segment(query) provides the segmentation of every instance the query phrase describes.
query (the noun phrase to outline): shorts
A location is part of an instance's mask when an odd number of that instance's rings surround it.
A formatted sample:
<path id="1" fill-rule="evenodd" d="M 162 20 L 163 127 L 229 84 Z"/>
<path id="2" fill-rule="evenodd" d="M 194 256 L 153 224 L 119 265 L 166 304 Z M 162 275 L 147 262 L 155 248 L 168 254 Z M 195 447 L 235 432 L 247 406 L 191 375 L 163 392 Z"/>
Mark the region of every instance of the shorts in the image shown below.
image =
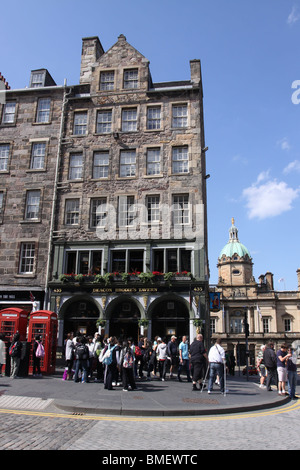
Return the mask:
<path id="1" fill-rule="evenodd" d="M 287 369 L 284 367 L 278 367 L 277 370 L 278 376 L 278 380 L 281 382 L 286 382 L 287 380 Z"/>
<path id="2" fill-rule="evenodd" d="M 260 377 L 266 377 L 267 375 L 267 370 L 265 366 L 264 365 L 260 365 L 258 369 Z"/>

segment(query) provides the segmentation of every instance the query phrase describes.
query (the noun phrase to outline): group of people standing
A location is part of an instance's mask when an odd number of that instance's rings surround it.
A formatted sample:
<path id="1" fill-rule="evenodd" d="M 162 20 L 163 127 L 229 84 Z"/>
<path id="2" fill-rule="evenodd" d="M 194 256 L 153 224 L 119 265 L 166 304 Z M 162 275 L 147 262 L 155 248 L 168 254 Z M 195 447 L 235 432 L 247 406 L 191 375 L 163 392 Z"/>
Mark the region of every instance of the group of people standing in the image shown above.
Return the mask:
<path id="1" fill-rule="evenodd" d="M 207 376 L 209 362 L 210 372 L 208 386 L 208 393 L 212 391 L 215 380 L 219 379 L 221 393 L 224 393 L 224 374 L 225 352 L 221 345 L 221 340 L 217 340 L 215 344 L 210 350 L 208 355 L 203 343 L 203 336 L 198 334 L 190 346 L 185 335 L 178 345 L 176 336 L 172 336 L 169 341 L 157 335 L 152 342 L 141 336 L 136 345 L 131 337 L 122 342 L 115 337 L 105 339 L 97 333 L 94 337 L 79 336 L 69 332 L 65 344 L 65 357 L 67 365 L 64 378 L 68 380 L 85 383 L 92 380 L 104 382 L 104 389 L 113 390 L 115 386 L 123 385 L 124 391 L 137 389 L 136 378 L 143 378 L 145 370 L 147 380 L 154 378 L 165 381 L 168 370 L 170 379 L 175 378 L 181 383 L 183 372 L 187 381 L 192 383 L 192 391 L 203 389 L 203 381 Z"/>
<path id="2" fill-rule="evenodd" d="M 17 331 L 14 335 L 11 342 L 7 348 L 4 335 L 1 332 L 0 337 L 0 377 L 2 373 L 2 367 L 6 365 L 7 359 L 9 357 L 10 365 L 10 376 L 13 380 L 18 377 L 22 355 L 23 345 L 20 339 L 20 335 Z M 41 370 L 41 360 L 45 353 L 41 335 L 36 335 L 32 345 L 32 374 L 35 378 L 37 376 L 42 377 Z"/>
<path id="3" fill-rule="evenodd" d="M 267 345 L 263 345 L 257 359 L 257 367 L 259 371 L 260 379 L 260 387 L 264 388 L 268 391 L 272 391 L 271 385 L 272 381 L 277 387 L 278 395 L 285 395 L 288 393 L 289 397 L 294 400 L 298 398 L 296 397 L 297 373 L 297 355 L 293 348 L 284 343 L 281 346 L 277 353 L 274 348 L 274 344 L 271 340 Z M 288 384 L 288 390 L 286 390 L 286 384 Z"/>

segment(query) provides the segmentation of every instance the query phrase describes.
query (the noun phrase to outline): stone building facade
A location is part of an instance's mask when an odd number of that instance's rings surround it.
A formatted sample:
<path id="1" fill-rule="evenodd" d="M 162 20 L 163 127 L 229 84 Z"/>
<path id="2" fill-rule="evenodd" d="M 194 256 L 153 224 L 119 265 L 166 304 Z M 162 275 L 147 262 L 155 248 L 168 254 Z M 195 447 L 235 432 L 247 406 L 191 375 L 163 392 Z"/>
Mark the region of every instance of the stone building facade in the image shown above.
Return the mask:
<path id="1" fill-rule="evenodd" d="M 15 306 L 21 307 L 31 312 L 33 300 L 35 300 L 35 308 L 43 308 L 50 264 L 49 249 L 54 190 L 61 117 L 64 89 L 55 84 L 49 73 L 45 69 L 31 72 L 30 87 L 18 90 L 7 89 L 4 102 L 0 108 L 0 235 L 1 242 L 0 261 L 0 308 Z M 36 87 L 33 80 L 40 80 L 41 86 Z"/>
<path id="2" fill-rule="evenodd" d="M 1 234 L 1 289 L 7 293 L 24 291 L 22 299 L 12 299 L 17 305 L 32 293 L 42 307 L 58 312 L 60 347 L 67 332 L 77 330 L 91 335 L 100 327 L 105 335 L 131 336 L 136 340 L 142 332 L 150 338 L 156 336 L 187 335 L 192 339 L 198 326 L 209 337 L 206 180 L 202 82 L 200 60 L 190 60 L 190 80 L 163 83 L 153 82 L 148 60 L 121 36 L 106 53 L 97 37 L 83 38 L 79 85 L 57 86 L 46 69 L 32 71 L 29 89 L 9 90 L 6 103 L 1 110 L 0 146 L 2 160 L 8 159 L 1 171 L 0 192 L 3 196 Z"/>
<path id="3" fill-rule="evenodd" d="M 257 283 L 253 275 L 253 260 L 247 248 L 240 241 L 238 237 L 238 230 L 232 218 L 232 224 L 229 230 L 229 238 L 228 242 L 221 251 L 218 260 L 219 279 L 217 286 L 210 286 L 210 295 L 219 294 L 220 302 L 217 308 L 211 308 L 210 317 L 212 339 L 218 336 L 223 338 L 223 345 L 226 350 L 233 353 L 239 366 L 245 365 L 246 357 L 245 319 L 249 326 L 248 347 L 250 364 L 254 364 L 261 346 L 270 340 L 274 340 L 275 348 L 279 350 L 281 343 L 286 343 L 298 349 L 298 355 L 300 351 L 300 269 L 297 270 L 298 282 L 298 291 L 278 291 L 274 290 L 273 274 L 269 272 L 260 276 Z"/>

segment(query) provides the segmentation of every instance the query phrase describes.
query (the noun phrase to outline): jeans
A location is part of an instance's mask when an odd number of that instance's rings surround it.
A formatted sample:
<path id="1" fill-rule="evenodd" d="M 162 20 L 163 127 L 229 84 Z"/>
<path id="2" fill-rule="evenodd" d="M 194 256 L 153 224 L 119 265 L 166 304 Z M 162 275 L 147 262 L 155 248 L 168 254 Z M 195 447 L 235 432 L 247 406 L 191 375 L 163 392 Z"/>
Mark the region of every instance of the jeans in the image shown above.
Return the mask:
<path id="1" fill-rule="evenodd" d="M 86 360 L 78 360 L 80 359 L 76 360 L 76 364 L 74 377 L 74 381 L 77 382 L 79 381 L 78 376 L 79 370 L 83 371 L 82 372 L 82 376 L 81 381 L 83 382 L 87 382 L 87 375 L 88 361 Z"/>
<path id="2" fill-rule="evenodd" d="M 292 371 L 288 370 L 288 389 L 289 397 L 291 398 L 295 398 L 296 387 L 297 383 L 297 371 Z"/>
<path id="3" fill-rule="evenodd" d="M 189 366 L 189 360 L 187 359 L 183 359 L 181 362 L 180 360 L 179 363 L 177 377 L 179 379 L 180 379 L 180 375 L 182 370 L 182 368 L 186 370 L 187 380 L 190 381 L 191 381 Z"/>
<path id="4" fill-rule="evenodd" d="M 208 386 L 208 391 L 212 391 L 214 382 L 215 382 L 216 376 L 217 375 L 219 376 L 220 384 L 220 389 L 221 393 L 224 393 L 224 365 L 220 363 L 210 363 L 210 372 Z"/>

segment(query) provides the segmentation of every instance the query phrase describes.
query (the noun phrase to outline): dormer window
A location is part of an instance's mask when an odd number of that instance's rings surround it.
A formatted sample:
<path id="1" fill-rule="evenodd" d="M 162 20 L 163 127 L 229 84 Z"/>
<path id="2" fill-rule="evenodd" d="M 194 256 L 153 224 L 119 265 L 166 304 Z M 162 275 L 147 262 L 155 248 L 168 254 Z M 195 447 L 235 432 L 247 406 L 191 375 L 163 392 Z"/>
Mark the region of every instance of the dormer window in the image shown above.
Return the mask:
<path id="1" fill-rule="evenodd" d="M 138 88 L 138 69 L 129 69 L 124 71 L 124 79 L 123 83 L 124 89 L 134 89 Z"/>

